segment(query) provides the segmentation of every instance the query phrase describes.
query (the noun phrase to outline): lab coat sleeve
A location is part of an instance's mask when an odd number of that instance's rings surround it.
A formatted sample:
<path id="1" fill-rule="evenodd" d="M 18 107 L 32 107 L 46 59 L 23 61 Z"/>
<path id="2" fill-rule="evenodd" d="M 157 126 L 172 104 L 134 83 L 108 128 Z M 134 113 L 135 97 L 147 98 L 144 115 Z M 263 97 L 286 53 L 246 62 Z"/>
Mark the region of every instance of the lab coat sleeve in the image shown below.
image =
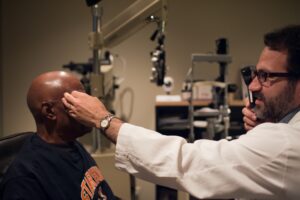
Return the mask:
<path id="1" fill-rule="evenodd" d="M 279 197 L 284 195 L 284 179 L 286 170 L 288 142 L 282 130 L 284 127 L 277 126 L 272 124 L 260 125 L 239 139 L 230 142 L 225 140 L 216 141 L 206 140 L 198 140 L 193 143 L 187 143 L 185 139 L 177 136 L 165 136 L 153 131 L 126 123 L 121 126 L 116 147 L 116 167 L 120 169 L 128 172 L 138 177 L 151 182 L 185 191 L 199 198 L 228 198 L 233 197 L 256 198 L 268 198 L 276 196 Z"/>

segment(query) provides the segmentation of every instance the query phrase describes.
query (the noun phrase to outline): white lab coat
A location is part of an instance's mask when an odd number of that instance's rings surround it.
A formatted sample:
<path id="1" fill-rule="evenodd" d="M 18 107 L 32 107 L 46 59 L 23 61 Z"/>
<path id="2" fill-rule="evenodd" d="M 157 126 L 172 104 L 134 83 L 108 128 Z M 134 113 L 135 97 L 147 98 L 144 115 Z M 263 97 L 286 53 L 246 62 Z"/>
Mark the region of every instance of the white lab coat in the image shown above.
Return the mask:
<path id="1" fill-rule="evenodd" d="M 153 131 L 129 124 L 125 123 L 121 127 L 117 141 L 115 159 L 116 159 L 116 167 L 148 181 L 185 191 L 198 198 L 236 198 L 259 199 L 282 199 L 287 200 L 300 199 L 300 111 L 290 121 L 288 124 L 278 123 L 265 123 L 258 126 L 238 139 L 231 141 L 222 140 L 218 141 L 204 140 L 198 140 L 193 143 L 187 143 L 185 139 L 177 136 L 165 136 Z"/>

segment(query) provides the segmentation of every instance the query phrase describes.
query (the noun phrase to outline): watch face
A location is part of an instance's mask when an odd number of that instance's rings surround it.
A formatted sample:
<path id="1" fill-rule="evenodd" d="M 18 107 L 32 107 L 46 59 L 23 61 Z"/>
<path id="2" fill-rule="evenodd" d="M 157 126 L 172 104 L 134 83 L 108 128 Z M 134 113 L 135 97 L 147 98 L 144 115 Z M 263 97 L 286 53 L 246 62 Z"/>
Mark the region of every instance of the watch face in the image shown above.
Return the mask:
<path id="1" fill-rule="evenodd" d="M 102 128 L 106 128 L 109 124 L 109 120 L 105 119 L 103 120 L 102 120 L 100 125 L 101 125 Z"/>

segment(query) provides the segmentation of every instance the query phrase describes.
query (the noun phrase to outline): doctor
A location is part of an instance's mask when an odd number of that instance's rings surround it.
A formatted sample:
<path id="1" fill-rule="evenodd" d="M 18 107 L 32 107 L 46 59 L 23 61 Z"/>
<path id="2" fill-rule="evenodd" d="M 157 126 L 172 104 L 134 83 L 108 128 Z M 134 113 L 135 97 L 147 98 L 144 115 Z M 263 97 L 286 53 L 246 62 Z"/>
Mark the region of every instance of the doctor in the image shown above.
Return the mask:
<path id="1" fill-rule="evenodd" d="M 264 47 L 254 71 L 250 88 L 256 98 L 254 111 L 247 107 L 243 110 L 245 125 L 249 129 L 248 133 L 233 141 L 222 140 L 218 141 L 198 140 L 193 143 L 187 143 L 185 139 L 177 136 L 164 136 L 154 131 L 123 122 L 111 115 L 99 100 L 84 93 L 78 92 L 65 93 L 63 101 L 71 116 L 88 126 L 100 128 L 109 139 L 116 144 L 115 158 L 117 167 L 138 177 L 152 182 L 186 191 L 196 197 L 201 198 L 240 198 L 263 199 L 300 199 L 300 115 L 299 109 L 300 97 L 300 25 L 285 27 L 265 35 L 264 40 Z M 264 123 L 258 124 L 257 119 Z"/>

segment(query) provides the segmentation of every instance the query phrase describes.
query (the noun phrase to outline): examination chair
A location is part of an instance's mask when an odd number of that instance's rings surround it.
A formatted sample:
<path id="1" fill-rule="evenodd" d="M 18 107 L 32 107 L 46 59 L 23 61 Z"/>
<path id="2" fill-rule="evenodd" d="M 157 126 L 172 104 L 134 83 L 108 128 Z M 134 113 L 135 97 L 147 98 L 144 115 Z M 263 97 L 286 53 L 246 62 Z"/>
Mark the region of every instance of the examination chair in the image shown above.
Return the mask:
<path id="1" fill-rule="evenodd" d="M 22 146 L 22 145 L 27 138 L 33 134 L 35 133 L 33 132 L 24 132 L 20 133 L 14 134 L 0 138 L 0 183 L 2 182 L 3 176 L 6 172 L 8 168 L 20 150 Z"/>

